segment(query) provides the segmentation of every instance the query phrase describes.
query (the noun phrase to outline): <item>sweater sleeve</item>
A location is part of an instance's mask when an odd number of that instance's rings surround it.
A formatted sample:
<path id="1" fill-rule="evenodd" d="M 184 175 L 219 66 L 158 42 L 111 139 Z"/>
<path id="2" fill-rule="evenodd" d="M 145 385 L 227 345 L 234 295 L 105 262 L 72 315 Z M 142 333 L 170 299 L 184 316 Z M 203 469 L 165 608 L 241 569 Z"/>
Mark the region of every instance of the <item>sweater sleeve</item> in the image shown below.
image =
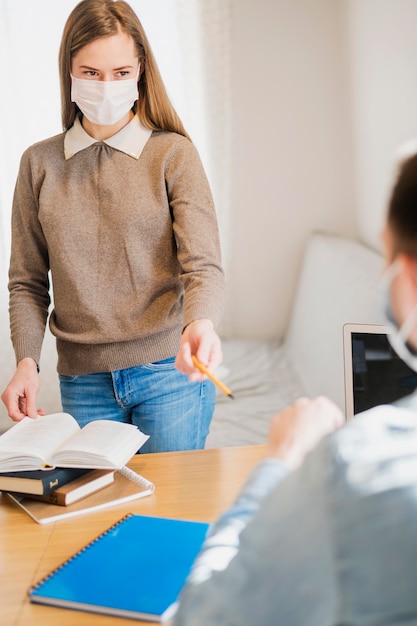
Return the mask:
<path id="1" fill-rule="evenodd" d="M 327 519 L 325 476 L 328 458 L 325 450 L 318 450 L 299 470 L 289 473 L 280 463 L 272 460 L 262 462 L 255 470 L 234 506 L 215 524 L 203 547 L 180 597 L 179 607 L 173 626 L 233 626 L 268 626 L 272 624 L 307 624 L 315 626 L 332 623 L 335 580 Z"/>
<path id="2" fill-rule="evenodd" d="M 47 248 L 41 225 L 38 218 L 38 201 L 40 184 L 37 184 L 32 172 L 29 149 L 23 154 L 14 193 L 12 213 L 12 238 L 9 274 L 9 287 L 10 299 L 9 303 L 11 336 L 17 362 L 26 357 L 32 357 L 38 364 L 40 356 L 50 302 L 48 270 L 49 266 Z"/>
<path id="3" fill-rule="evenodd" d="M 266 459 L 255 468 L 250 475 L 243 490 L 232 507 L 225 512 L 211 529 L 208 535 L 201 554 L 195 563 L 190 579 L 191 583 L 210 578 L 213 572 L 225 569 L 238 551 L 240 534 L 247 525 L 259 508 L 261 502 L 273 488 L 285 478 L 289 471 L 285 465 L 277 460 L 271 459 Z"/>
<path id="4" fill-rule="evenodd" d="M 289 471 L 285 465 L 276 459 L 265 459 L 253 470 L 240 494 L 232 507 L 225 512 L 211 528 L 200 554 L 196 560 L 182 596 L 181 607 L 176 619 L 174 626 L 190 626 L 195 624 L 210 625 L 218 624 L 215 607 L 219 597 L 216 591 L 216 581 L 211 579 L 219 572 L 223 572 L 226 596 L 233 586 L 233 582 L 228 574 L 227 568 L 239 551 L 240 535 L 258 510 L 261 502 L 271 490 L 285 478 Z"/>
<path id="5" fill-rule="evenodd" d="M 177 255 L 184 287 L 184 327 L 193 320 L 205 318 L 210 319 L 217 325 L 223 309 L 224 287 L 224 276 L 221 260 L 220 240 L 216 214 L 210 187 L 197 151 L 190 141 L 181 137 L 168 161 L 166 169 L 166 182 L 177 248 Z"/>

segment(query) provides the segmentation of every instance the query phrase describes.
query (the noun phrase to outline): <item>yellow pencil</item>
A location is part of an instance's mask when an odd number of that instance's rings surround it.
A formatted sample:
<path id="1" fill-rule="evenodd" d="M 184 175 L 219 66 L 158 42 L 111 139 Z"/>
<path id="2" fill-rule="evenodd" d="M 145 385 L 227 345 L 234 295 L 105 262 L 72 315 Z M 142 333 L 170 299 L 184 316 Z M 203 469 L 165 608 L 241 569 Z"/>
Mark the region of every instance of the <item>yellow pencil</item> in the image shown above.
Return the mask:
<path id="1" fill-rule="evenodd" d="M 227 387 L 216 377 L 192 354 L 192 359 L 195 366 L 199 371 L 207 376 L 212 382 L 218 386 L 220 390 L 232 399 L 235 399 L 230 389 Z"/>

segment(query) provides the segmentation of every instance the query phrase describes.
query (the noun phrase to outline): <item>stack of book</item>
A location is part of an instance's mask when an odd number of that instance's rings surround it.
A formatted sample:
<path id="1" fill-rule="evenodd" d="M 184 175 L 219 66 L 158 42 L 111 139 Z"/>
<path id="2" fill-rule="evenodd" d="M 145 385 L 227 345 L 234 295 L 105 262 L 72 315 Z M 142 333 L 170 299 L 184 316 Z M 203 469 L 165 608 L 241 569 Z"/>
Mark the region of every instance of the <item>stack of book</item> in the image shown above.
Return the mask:
<path id="1" fill-rule="evenodd" d="M 0 436 L 0 489 L 13 501 L 38 523 L 45 523 L 129 501 L 153 493 L 155 485 L 138 474 L 127 468 L 125 464 L 149 438 L 133 425 L 103 420 L 94 421 L 81 429 L 73 417 L 64 412 L 35 418 L 26 418 Z"/>
<path id="2" fill-rule="evenodd" d="M 62 506 L 67 506 L 105 487 L 114 482 L 114 470 L 81 469 L 73 468 L 55 468 L 48 470 L 38 470 L 0 473 L 0 490 L 10 492 L 33 499 Z"/>

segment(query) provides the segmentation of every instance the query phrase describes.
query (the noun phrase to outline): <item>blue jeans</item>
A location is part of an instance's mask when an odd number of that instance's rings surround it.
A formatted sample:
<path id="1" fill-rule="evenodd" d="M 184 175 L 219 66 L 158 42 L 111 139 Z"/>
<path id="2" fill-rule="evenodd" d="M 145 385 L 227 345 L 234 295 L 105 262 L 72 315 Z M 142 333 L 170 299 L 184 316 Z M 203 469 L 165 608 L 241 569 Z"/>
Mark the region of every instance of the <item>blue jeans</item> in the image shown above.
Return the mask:
<path id="1" fill-rule="evenodd" d="M 215 406 L 215 389 L 211 381 L 191 383 L 187 376 L 175 369 L 175 357 L 160 362 L 109 372 L 75 376 L 59 376 L 63 411 L 71 414 L 82 427 L 92 420 L 104 419 L 132 423 L 151 438 L 139 450 L 144 453 L 196 449 L 204 448 Z"/>

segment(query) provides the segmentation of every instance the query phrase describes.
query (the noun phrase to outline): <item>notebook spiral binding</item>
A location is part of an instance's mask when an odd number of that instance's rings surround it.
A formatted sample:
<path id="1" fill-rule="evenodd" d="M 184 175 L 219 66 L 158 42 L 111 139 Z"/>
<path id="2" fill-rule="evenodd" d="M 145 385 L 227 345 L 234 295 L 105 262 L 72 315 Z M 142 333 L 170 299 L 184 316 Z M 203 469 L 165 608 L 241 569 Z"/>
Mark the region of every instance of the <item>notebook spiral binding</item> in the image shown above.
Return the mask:
<path id="1" fill-rule="evenodd" d="M 67 559 L 39 581 L 37 584 L 31 587 L 30 592 L 35 591 L 46 582 L 54 575 L 65 567 L 87 550 L 93 545 L 100 541 L 104 537 L 115 529 L 133 515 L 132 513 L 128 513 L 115 523 L 100 534 L 79 550 L 69 558 Z M 124 470 L 132 471 L 125 467 L 123 469 Z M 146 483 L 149 481 L 143 479 Z M 117 470 L 121 472 L 123 470 Z M 135 482 L 140 482 L 136 480 Z"/>
<path id="2" fill-rule="evenodd" d="M 155 488 L 154 484 L 132 470 L 130 470 L 126 465 L 117 471 L 133 482 L 142 486 L 145 488 L 149 488 L 153 492 Z"/>

